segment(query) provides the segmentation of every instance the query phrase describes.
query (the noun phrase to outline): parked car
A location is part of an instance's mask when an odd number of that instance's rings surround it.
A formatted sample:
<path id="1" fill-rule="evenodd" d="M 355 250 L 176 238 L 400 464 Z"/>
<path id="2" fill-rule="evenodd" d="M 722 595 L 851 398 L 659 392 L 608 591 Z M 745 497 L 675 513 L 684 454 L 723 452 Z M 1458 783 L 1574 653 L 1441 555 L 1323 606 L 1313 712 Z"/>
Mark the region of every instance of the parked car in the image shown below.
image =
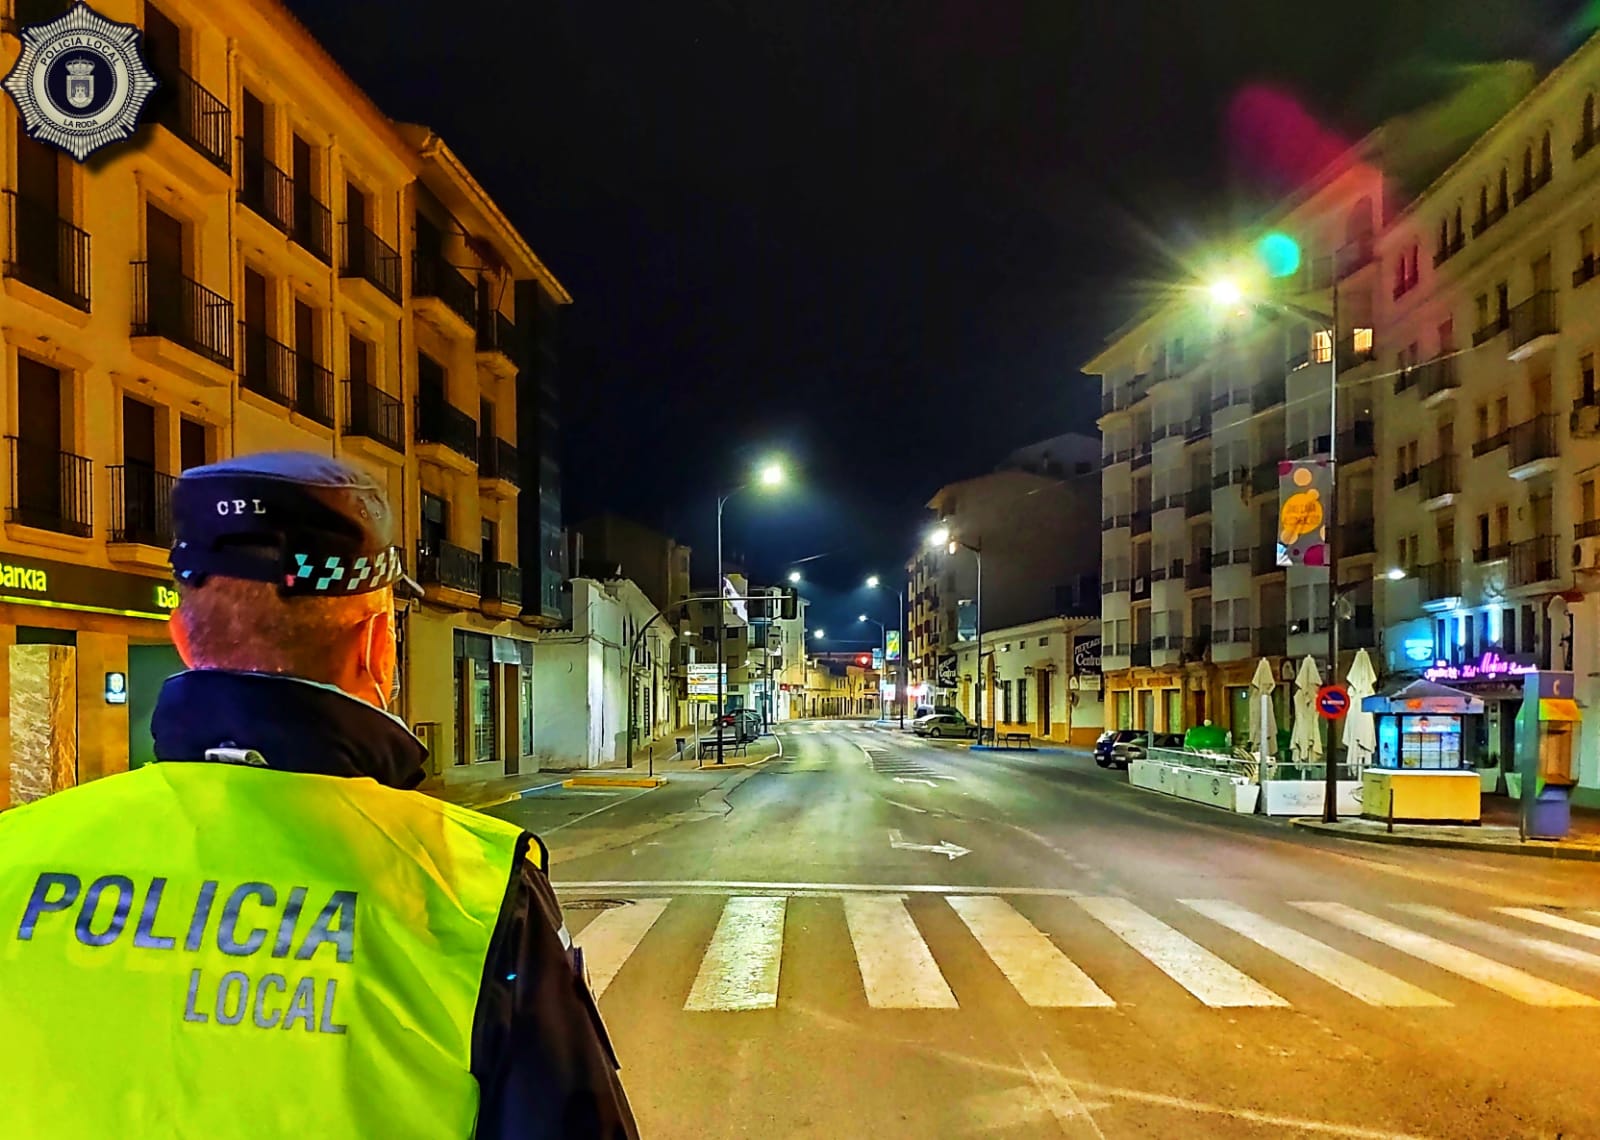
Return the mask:
<path id="1" fill-rule="evenodd" d="M 726 713 L 721 719 L 721 723 L 734 729 L 739 740 L 745 742 L 754 741 L 762 735 L 763 725 L 760 713 L 755 709 L 742 708 Z"/>
<path id="2" fill-rule="evenodd" d="M 970 738 L 976 735 L 976 727 L 959 713 L 932 713 L 917 718 L 910 724 L 915 735 L 936 738 Z"/>
<path id="3" fill-rule="evenodd" d="M 1123 729 L 1121 730 L 1106 730 L 1098 737 L 1093 748 L 1093 756 L 1097 766 L 1108 767 L 1112 765 L 1114 748 L 1118 745 L 1143 738 L 1144 734 L 1138 730 Z"/>
<path id="4" fill-rule="evenodd" d="M 965 719 L 964 714 L 958 709 L 953 706 L 919 704 L 913 710 L 911 715 L 913 720 L 937 714 L 954 716 Z"/>
<path id="5" fill-rule="evenodd" d="M 1133 739 L 1119 741 L 1112 746 L 1110 765 L 1126 769 L 1131 761 L 1144 758 L 1147 753 L 1147 740 L 1151 741 L 1156 748 L 1179 750 L 1184 749 L 1184 739 L 1181 733 L 1156 733 L 1151 737 L 1143 732 L 1134 732 Z"/>

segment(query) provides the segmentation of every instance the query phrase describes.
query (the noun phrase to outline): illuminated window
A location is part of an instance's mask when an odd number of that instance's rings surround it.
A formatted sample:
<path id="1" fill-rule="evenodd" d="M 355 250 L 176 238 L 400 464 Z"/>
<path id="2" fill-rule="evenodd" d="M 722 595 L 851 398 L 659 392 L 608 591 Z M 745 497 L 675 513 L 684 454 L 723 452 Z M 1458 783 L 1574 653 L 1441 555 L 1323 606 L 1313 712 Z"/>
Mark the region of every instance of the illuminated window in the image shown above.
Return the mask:
<path id="1" fill-rule="evenodd" d="M 1374 344 L 1374 330 L 1370 328 L 1355 328 L 1353 332 L 1353 348 L 1355 353 L 1360 354 L 1372 352 Z"/>
<path id="2" fill-rule="evenodd" d="M 1331 334 L 1326 330 L 1318 330 L 1312 334 L 1311 359 L 1313 363 L 1326 363 L 1331 360 L 1332 352 L 1332 341 Z"/>

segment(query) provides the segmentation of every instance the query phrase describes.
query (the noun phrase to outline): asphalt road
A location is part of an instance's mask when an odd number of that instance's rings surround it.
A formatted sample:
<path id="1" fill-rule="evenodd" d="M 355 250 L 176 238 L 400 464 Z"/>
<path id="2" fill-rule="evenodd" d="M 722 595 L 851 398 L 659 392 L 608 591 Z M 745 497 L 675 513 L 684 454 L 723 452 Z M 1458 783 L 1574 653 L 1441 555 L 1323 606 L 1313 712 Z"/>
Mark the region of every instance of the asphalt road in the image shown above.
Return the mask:
<path id="1" fill-rule="evenodd" d="M 1600 1050 L 1600 869 L 1588 864 L 1355 844 L 1136 791 L 1080 754 L 975 752 L 848 721 L 781 725 L 784 755 L 752 770 L 686 773 L 656 791 L 560 789 L 494 809 L 546 837 L 568 923 L 585 954 L 646 1137 L 1261 1137 L 1444 1138 L 1600 1137 L 1600 1091 L 1587 1069 Z"/>

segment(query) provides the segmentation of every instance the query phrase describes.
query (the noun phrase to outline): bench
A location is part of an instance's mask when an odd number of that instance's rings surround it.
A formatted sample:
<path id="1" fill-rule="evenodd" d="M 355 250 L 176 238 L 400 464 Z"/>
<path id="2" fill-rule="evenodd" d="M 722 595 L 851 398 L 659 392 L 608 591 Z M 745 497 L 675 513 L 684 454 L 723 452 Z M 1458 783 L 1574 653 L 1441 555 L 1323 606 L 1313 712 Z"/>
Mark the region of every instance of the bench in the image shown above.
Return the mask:
<path id="1" fill-rule="evenodd" d="M 747 755 L 747 742 L 733 737 L 722 737 L 723 755 Z M 702 738 L 699 747 L 699 759 L 703 760 L 716 757 L 718 746 L 718 737 Z"/>
<path id="2" fill-rule="evenodd" d="M 1032 750 L 1034 746 L 1032 736 L 1025 732 L 1009 732 L 998 735 L 998 746 L 1007 749 L 1014 748 Z"/>

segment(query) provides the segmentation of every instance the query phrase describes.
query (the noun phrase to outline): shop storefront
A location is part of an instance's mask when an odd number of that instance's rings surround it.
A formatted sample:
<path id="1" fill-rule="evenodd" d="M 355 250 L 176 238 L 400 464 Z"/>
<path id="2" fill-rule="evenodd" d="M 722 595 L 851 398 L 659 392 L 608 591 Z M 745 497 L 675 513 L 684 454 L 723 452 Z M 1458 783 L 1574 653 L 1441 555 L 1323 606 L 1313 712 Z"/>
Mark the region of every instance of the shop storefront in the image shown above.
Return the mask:
<path id="1" fill-rule="evenodd" d="M 27 801 L 152 759 L 148 719 L 163 680 L 181 667 L 168 635 L 167 621 L 178 600 L 170 577 L 120 572 L 75 564 L 0 554 L 0 695 L 6 715 L 0 738 L 0 808 Z"/>

